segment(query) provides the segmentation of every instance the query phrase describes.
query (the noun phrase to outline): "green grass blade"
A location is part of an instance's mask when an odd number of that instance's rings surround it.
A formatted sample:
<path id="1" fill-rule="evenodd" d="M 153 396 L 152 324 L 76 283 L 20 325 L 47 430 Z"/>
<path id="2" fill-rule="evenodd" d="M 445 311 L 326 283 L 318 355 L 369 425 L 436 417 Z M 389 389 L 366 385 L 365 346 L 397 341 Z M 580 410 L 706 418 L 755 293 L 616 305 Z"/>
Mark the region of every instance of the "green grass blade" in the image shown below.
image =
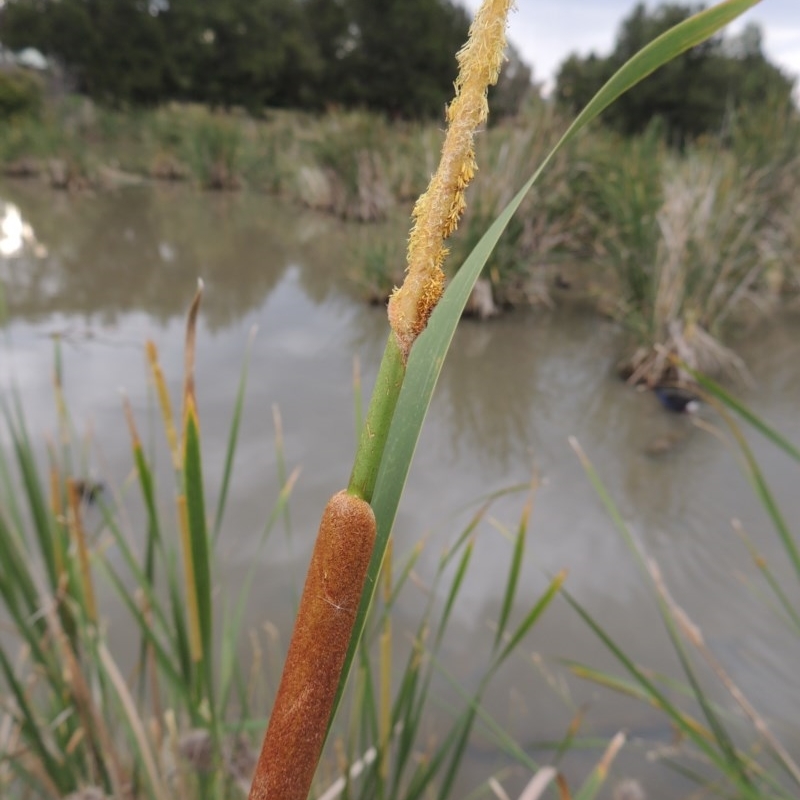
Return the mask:
<path id="1" fill-rule="evenodd" d="M 740 448 L 746 464 L 748 476 L 761 503 L 768 514 L 778 534 L 784 549 L 794 569 L 796 575 L 800 578 L 800 551 L 794 537 L 785 520 L 753 453 L 742 432 L 729 415 L 722 413 Z"/>
<path id="2" fill-rule="evenodd" d="M 224 711 L 228 704 L 239 664 L 237 656 L 243 621 L 252 585 L 261 564 L 259 555 L 272 529 L 280 517 L 284 515 L 293 489 L 300 472 L 296 469 L 281 489 L 278 500 L 270 515 L 238 594 L 233 612 L 225 615 L 225 623 L 222 636 L 220 664 L 220 710 Z"/>
<path id="3" fill-rule="evenodd" d="M 794 605 L 776 576 L 770 569 L 765 559 L 756 552 L 751 542 L 746 540 L 746 544 L 756 567 L 762 575 L 768 586 L 777 600 L 779 612 L 783 613 L 787 622 L 794 628 L 793 634 L 800 637 L 800 611 Z"/>
<path id="4" fill-rule="evenodd" d="M 167 679 L 171 686 L 187 705 L 190 703 L 190 695 L 187 686 L 185 674 L 181 672 L 180 667 L 176 666 L 172 656 L 165 648 L 152 623 L 138 605 L 129 590 L 129 586 L 122 579 L 109 561 L 104 558 L 100 563 L 105 572 L 107 577 L 116 589 L 123 603 L 129 611 L 142 635 L 143 646 L 152 646 L 158 665 L 160 674 Z M 160 629 L 164 629 L 166 624 L 159 607 L 151 603 L 151 608 L 156 610 L 156 620 Z"/>
<path id="5" fill-rule="evenodd" d="M 46 569 L 51 590 L 56 591 L 58 584 L 58 577 L 56 573 L 54 533 L 47 501 L 42 489 L 43 484 L 39 475 L 31 445 L 24 422 L 24 417 L 20 399 L 15 393 L 16 421 L 11 428 L 13 447 L 17 461 L 17 467 L 22 480 L 25 498 L 27 499 L 38 547 Z"/>
<path id="6" fill-rule="evenodd" d="M 450 616 L 460 589 L 469 566 L 473 552 L 473 545 L 472 541 L 468 541 L 458 565 L 446 599 L 444 608 L 441 616 L 436 639 L 436 646 L 440 644 L 446 630 Z"/>
<path id="7" fill-rule="evenodd" d="M 696 676 L 678 631 L 672 614 L 660 592 L 656 596 L 660 613 L 676 654 L 692 689 L 692 696 L 699 705 L 719 748 L 719 761 L 728 768 L 723 770 L 731 779 L 736 778 L 737 786 L 744 796 L 752 796 L 753 788 L 744 761 L 740 756 L 728 733 L 702 689 Z M 593 466 L 575 439 L 571 437 L 570 442 L 577 454 L 595 490 L 645 576 L 653 577 L 639 548 L 636 544 L 615 503 L 608 493 Z M 653 695 L 653 702 L 663 708 L 663 695 Z M 650 694 L 656 687 L 649 679 L 647 684 L 641 684 Z M 641 682 L 641 672 L 637 671 L 634 677 Z M 601 637 L 608 647 L 610 639 Z M 630 672 L 629 663 L 626 658 L 625 666 Z M 597 634 L 600 626 L 592 626 Z M 614 655 L 620 657 L 615 648 Z M 586 621 L 587 616 L 582 614 Z"/>
<path id="8" fill-rule="evenodd" d="M 18 492 L 11 476 L 11 469 L 4 449 L 0 449 L 0 486 L 3 490 L 0 512 L 7 515 L 10 527 L 17 531 L 23 531 L 25 527 L 22 514 L 18 500 Z M 0 410 L 2 410 L 2 417 L 10 434 L 13 430 L 8 413 L 8 408 L 2 397 L 0 397 Z"/>
<path id="9" fill-rule="evenodd" d="M 199 427 L 193 407 L 187 415 L 184 428 L 185 444 L 183 465 L 190 539 L 191 557 L 193 562 L 194 584 L 190 589 L 195 594 L 202 648 L 205 695 L 209 701 L 210 709 L 214 712 L 213 693 L 212 593 L 209 537 L 206 523 Z"/>
<path id="10" fill-rule="evenodd" d="M 663 711 L 670 719 L 717 768 L 721 773 L 729 776 L 733 780 L 742 798 L 757 799 L 750 784 L 740 782 L 738 772 L 731 773 L 728 767 L 728 763 L 720 752 L 714 748 L 712 742 L 696 728 L 687 722 L 687 718 L 650 679 L 624 652 L 586 610 L 565 589 L 561 594 L 624 668 L 651 698 L 650 702 Z"/>
<path id="11" fill-rule="evenodd" d="M 507 580 L 495 637 L 494 648 L 498 647 L 503 637 L 513 605 L 522 565 L 530 510 L 530 505 L 526 505 L 519 524 L 514 544 L 514 550 Z"/>
<path id="12" fill-rule="evenodd" d="M 736 413 L 763 436 L 782 450 L 794 460 L 800 463 L 800 450 L 772 427 L 768 425 L 755 414 L 744 404 L 737 399 L 716 382 L 704 375 L 682 364 L 705 391 Z"/>
<path id="13" fill-rule="evenodd" d="M 227 499 L 229 486 L 237 444 L 246 388 L 255 331 L 255 327 L 250 334 L 241 371 L 227 445 L 225 462 L 222 481 L 213 526 L 212 542 L 216 544 L 220 532 Z"/>
<path id="14" fill-rule="evenodd" d="M 566 578 L 566 571 L 561 571 L 553 579 L 545 592 L 527 614 L 509 639 L 506 645 L 494 661 L 497 667 L 507 658 L 529 631 L 542 614 L 549 606 L 561 589 Z"/>

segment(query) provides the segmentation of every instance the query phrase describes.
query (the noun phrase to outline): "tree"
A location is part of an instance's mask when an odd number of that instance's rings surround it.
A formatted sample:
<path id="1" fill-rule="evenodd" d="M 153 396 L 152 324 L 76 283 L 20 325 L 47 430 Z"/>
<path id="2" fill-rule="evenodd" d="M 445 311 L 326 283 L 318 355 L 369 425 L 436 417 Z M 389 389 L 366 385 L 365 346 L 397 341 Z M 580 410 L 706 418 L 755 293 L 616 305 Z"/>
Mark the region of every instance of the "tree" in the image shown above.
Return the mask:
<path id="1" fill-rule="evenodd" d="M 258 112 L 265 106 L 303 105 L 308 102 L 315 76 L 322 68 L 313 45 L 301 4 L 295 0 L 172 0 L 161 16 L 170 42 L 170 93 L 176 96 L 227 107 L 240 106 Z"/>
<path id="2" fill-rule="evenodd" d="M 342 79 L 333 99 L 346 104 L 381 110 L 393 116 L 416 118 L 442 115 L 446 103 L 452 94 L 452 84 L 458 72 L 454 54 L 466 40 L 470 21 L 466 11 L 447 0 L 348 0 L 345 6 L 348 13 L 348 35 L 338 55 L 338 71 Z"/>
<path id="3" fill-rule="evenodd" d="M 393 116 L 413 118 L 441 116 L 451 93 L 457 67 L 454 54 L 466 40 L 470 19 L 466 11 L 451 0 L 4 0 L 0 0 L 0 37 L 13 48 L 32 45 L 58 57 L 75 78 L 79 90 L 108 103 L 147 103 L 175 99 L 243 107 L 256 113 L 268 105 L 319 108 L 331 104 L 380 110 Z M 529 74 L 520 62 L 508 94 L 512 101 L 529 82 Z"/>
<path id="4" fill-rule="evenodd" d="M 626 135 L 641 133 L 656 118 L 660 119 L 670 142 L 678 146 L 706 132 L 716 132 L 722 129 L 727 114 L 736 110 L 758 109 L 767 97 L 787 104 L 791 103 L 793 81 L 767 60 L 762 50 L 760 29 L 752 23 L 740 36 L 732 40 L 715 37 L 688 51 L 660 69 L 624 95 L 604 113 L 604 121 Z M 639 4 L 620 26 L 613 52 L 607 57 L 572 55 L 562 64 L 558 74 L 555 93 L 558 102 L 573 112 L 580 110 L 611 75 L 640 48 L 674 25 L 684 20 L 701 8 L 676 4 L 664 5 L 649 12 L 644 4 Z"/>
<path id="5" fill-rule="evenodd" d="M 532 69 L 524 62 L 520 53 L 514 46 L 509 43 L 506 49 L 506 59 L 503 65 L 496 85 L 489 89 L 489 101 L 490 109 L 489 124 L 494 124 L 503 119 L 517 115 L 525 102 L 530 97 L 535 93 L 536 98 L 540 97 L 538 87 L 534 87 L 532 80 Z"/>
<path id="6" fill-rule="evenodd" d="M 167 45 L 161 28 L 145 0 L 60 0 L 56 3 L 45 0 L 8 0 L 0 17 L 3 41 L 12 48 L 34 46 L 60 59 L 74 77 L 79 90 L 107 102 L 145 103 L 155 102 L 163 96 Z"/>

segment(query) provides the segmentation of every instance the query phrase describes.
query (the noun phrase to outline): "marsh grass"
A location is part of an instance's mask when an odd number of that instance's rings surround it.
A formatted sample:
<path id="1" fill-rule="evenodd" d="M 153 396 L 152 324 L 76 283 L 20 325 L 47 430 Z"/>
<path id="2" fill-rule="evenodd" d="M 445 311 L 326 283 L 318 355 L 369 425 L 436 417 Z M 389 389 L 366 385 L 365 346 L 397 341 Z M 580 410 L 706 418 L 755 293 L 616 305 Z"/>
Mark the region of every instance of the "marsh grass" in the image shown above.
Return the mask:
<path id="1" fill-rule="evenodd" d="M 635 275 L 631 293 L 619 312 L 647 349 L 643 358 L 633 365 L 633 381 L 658 382 L 670 373 L 669 359 L 676 355 L 695 368 L 711 374 L 734 372 L 743 377 L 744 366 L 740 359 L 721 343 L 726 324 L 734 320 L 748 303 L 755 305 L 758 298 L 756 291 L 765 266 L 760 246 L 765 210 L 752 176 L 742 176 L 740 168 L 732 158 L 721 152 L 713 157 L 693 153 L 675 163 L 667 162 L 662 183 L 663 199 L 653 221 L 658 232 L 651 264 L 631 265 L 626 274 Z"/>
<path id="2" fill-rule="evenodd" d="M 770 273 L 782 285 L 790 262 L 785 210 L 796 189 L 791 176 L 799 152 L 786 124 L 782 129 L 784 139 L 771 160 L 760 147 L 774 127 L 767 123 L 758 132 L 754 123 L 744 133 L 736 129 L 736 148 L 727 147 L 721 139 L 700 142 L 679 154 L 666 149 L 656 124 L 638 139 L 626 142 L 612 138 L 597 142 L 584 167 L 588 187 L 585 213 L 594 243 L 594 259 L 614 274 L 615 282 L 601 304 L 631 332 L 635 352 L 624 361 L 621 370 L 632 382 L 655 383 L 684 376 L 669 365 L 673 356 L 706 373 L 746 378 L 745 364 L 725 343 L 729 329 L 771 308 Z"/>
<path id="3" fill-rule="evenodd" d="M 306 169 L 317 169 L 318 195 L 306 201 L 308 205 L 330 211 L 340 217 L 363 222 L 381 221 L 387 217 L 394 200 L 388 181 L 387 168 L 391 151 L 391 142 L 395 137 L 388 124 L 382 117 L 364 112 L 347 113 L 333 112 L 321 119 L 314 137 L 308 139 L 308 147 L 314 161 L 314 166 Z"/>
<path id="4" fill-rule="evenodd" d="M 698 789 L 727 797 L 780 800 L 796 797 L 800 786 L 800 766 L 789 744 L 784 744 L 766 719 L 738 686 L 697 625 L 673 597 L 658 564 L 638 545 L 597 473 L 576 441 L 572 443 L 595 489 L 652 588 L 667 633 L 683 673 L 683 678 L 674 682 L 634 662 L 606 631 L 603 623 L 565 591 L 569 603 L 628 674 L 623 676 L 605 673 L 583 664 L 571 665 L 578 676 L 648 704 L 663 713 L 676 732 L 676 744 L 662 757 L 679 772 L 698 784 Z M 762 598 L 793 638 L 800 634 L 800 620 L 794 599 L 800 577 L 800 552 L 797 534 L 781 512 L 741 427 L 743 423 L 787 455 L 792 469 L 800 466 L 800 450 L 713 381 L 685 366 L 721 416 L 730 435 L 732 448 L 739 451 L 740 463 L 782 546 L 786 570 L 781 570 L 782 578 L 760 553 L 752 538 L 735 522 L 733 526 L 749 552 L 757 575 L 762 580 Z M 727 704 L 718 700 L 727 696 Z"/>
<path id="5" fill-rule="evenodd" d="M 216 545 L 222 531 L 248 377 L 246 358 L 234 403 L 224 467 L 213 514 L 191 512 L 200 505 L 203 467 L 192 409 L 193 341 L 198 297 L 188 326 L 184 413 L 177 419 L 154 344 L 147 345 L 147 363 L 164 442 L 172 464 L 174 517 L 165 511 L 163 486 L 156 485 L 154 455 L 146 451 L 130 406 L 122 404 L 131 438 L 134 483 L 126 491 L 141 494 L 145 534 L 129 529 L 123 498 L 115 490 L 98 493 L 92 514 L 80 496 L 80 475 L 87 459 L 62 394 L 58 350 L 54 391 L 59 422 L 56 442 L 48 450 L 48 480 L 39 474 L 37 453 L 16 394 L 1 408 L 7 447 L 0 448 L 0 597 L 6 626 L 0 646 L 0 672 L 6 692 L 0 718 L 0 791 L 8 797 L 59 797 L 92 787 L 117 797 L 237 797 L 248 787 L 254 757 L 251 734 L 264 723 L 251 717 L 275 643 L 254 645 L 250 658 L 242 659 L 245 614 L 258 567 L 257 557 L 234 597 L 218 601 Z M 381 591 L 359 651 L 355 678 L 317 783 L 321 797 L 410 798 L 448 794 L 456 783 L 473 729 L 477 727 L 523 771 L 535 776 L 540 768 L 481 707 L 482 695 L 555 596 L 565 576 L 557 576 L 535 605 L 520 613 L 517 597 L 528 530 L 529 500 L 509 538 L 509 565 L 498 619 L 484 623 L 493 631 L 479 685 L 471 694 L 458 688 L 464 707 L 437 714 L 439 735 L 431 740 L 431 686 L 447 671 L 439 656 L 459 594 L 467 588 L 475 537 L 496 499 L 527 487 L 515 487 L 488 497 L 442 556 L 430 585 L 421 584 L 415 568 L 425 545 L 422 541 L 396 566 L 387 558 Z M 139 643 L 135 667 L 118 661 L 110 646 L 108 622 L 97 600 L 110 594 L 123 609 L 123 620 Z M 392 624 L 397 603 L 408 593 L 428 596 L 412 638 Z M 276 505 L 266 522 L 258 553 L 285 515 L 297 472 L 287 475 Z M 407 653 L 405 664 L 393 672 L 398 647 Z M 556 780 L 557 769 L 539 776 Z M 214 634 L 211 619 L 223 620 Z M 275 459 L 285 463 L 279 444 Z"/>
<path id="6" fill-rule="evenodd" d="M 145 536 L 127 528 L 125 512 L 102 493 L 95 498 L 103 523 L 92 532 L 83 528 L 84 505 L 80 497 L 75 439 L 58 379 L 54 387 L 59 419 L 58 445 L 49 447 L 49 480 L 41 479 L 19 399 L 13 393 L 1 410 L 13 460 L 0 451 L 0 545 L 4 554 L 0 590 L 7 628 L 0 650 L 0 665 L 7 698 L 2 710 L 3 754 L 0 770 L 6 796 L 23 796 L 26 785 L 35 797 L 60 797 L 91 786 L 113 796 L 168 798 L 178 784 L 196 797 L 228 797 L 238 782 L 247 784 L 252 766 L 240 738 L 241 723 L 231 723 L 231 707 L 246 708 L 248 679 L 238 663 L 243 615 L 255 571 L 252 567 L 232 605 L 213 611 L 211 590 L 216 570 L 213 551 L 224 515 L 247 376 L 245 363 L 232 417 L 226 460 L 214 517 L 207 514 L 203 493 L 202 461 L 193 391 L 194 330 L 199 293 L 188 324 L 183 422 L 176 425 L 154 344 L 148 347 L 149 364 L 174 468 L 174 521 L 163 517 L 151 457 L 145 453 L 131 409 L 125 405 L 136 475 L 145 511 Z M 98 582 L 117 596 L 140 643 L 134 681 L 129 682 L 109 648 L 107 624 L 96 604 Z M 289 477 L 265 526 L 262 545 L 287 502 L 296 476 Z M 224 622 L 218 635 L 211 629 L 214 616 Z"/>
<path id="7" fill-rule="evenodd" d="M 349 260 L 351 266 L 348 276 L 356 291 L 371 305 L 379 305 L 386 304 L 394 287 L 402 283 L 405 260 L 405 248 L 401 237 L 407 231 L 407 219 L 393 219 L 379 230 L 367 229 L 360 236 L 352 248 Z M 389 225 L 398 236 L 388 236 L 386 229 Z"/>
<path id="8" fill-rule="evenodd" d="M 241 124 L 234 118 L 219 114 L 210 113 L 204 109 L 198 112 L 197 118 L 191 125 L 190 132 L 183 145 L 186 160 L 204 188 L 223 190 L 241 188 L 241 178 L 240 174 L 242 147 L 242 137 Z"/>
<path id="9" fill-rule="evenodd" d="M 154 343 L 146 345 L 148 371 L 174 476 L 174 519 L 164 509 L 164 486 L 156 484 L 154 456 L 144 448 L 138 424 L 126 400 L 121 411 L 130 431 L 134 484 L 144 509 L 144 536 L 126 525 L 127 516 L 117 492 L 103 491 L 94 498 L 101 519 L 88 514 L 78 479 L 87 461 L 63 396 L 59 351 L 57 347 L 54 392 L 59 421 L 56 442 L 48 450 L 48 480 L 39 475 L 35 445 L 28 432 L 21 403 L 14 393 L 2 406 L 3 430 L 10 449 L 0 449 L 0 545 L 2 549 L 0 595 L 7 628 L 0 646 L 0 669 L 7 692 L 2 710 L 0 776 L 3 796 L 61 797 L 91 787 L 117 797 L 234 797 L 247 787 L 254 759 L 249 733 L 263 723 L 250 718 L 267 659 L 254 648 L 253 667 L 262 676 L 256 681 L 241 658 L 245 611 L 258 566 L 256 558 L 237 594 L 217 607 L 215 548 L 222 530 L 248 376 L 246 358 L 232 413 L 227 451 L 214 514 L 206 506 L 193 383 L 198 293 L 188 319 L 182 414 L 177 418 Z M 453 714 L 435 742 L 429 738 L 432 682 L 443 670 L 439 653 L 471 563 L 474 539 L 493 502 L 506 493 L 491 495 L 441 558 L 431 585 L 423 587 L 428 600 L 409 647 L 391 622 L 402 594 L 421 591 L 414 569 L 424 544 L 420 543 L 395 571 L 387 559 L 380 602 L 374 609 L 358 657 L 357 676 L 348 699 L 349 717 L 338 726 L 332 750 L 339 755 L 320 776 L 349 773 L 364 752 L 374 754 L 345 785 L 345 796 L 411 798 L 452 791 L 473 729 L 477 725 L 524 769 L 535 775 L 538 767 L 481 708 L 481 698 L 492 679 L 546 609 L 565 577 L 559 574 L 535 605 L 519 615 L 517 597 L 528 530 L 529 502 L 510 537 L 508 574 L 498 619 L 486 625 L 495 631 L 478 687 Z M 140 642 L 135 670 L 117 661 L 110 648 L 108 623 L 97 601 L 110 592 L 124 610 L 124 621 Z M 285 512 L 297 473 L 287 475 L 277 503 L 266 523 L 258 553 Z M 398 675 L 391 672 L 399 637 L 408 657 Z M 211 629 L 214 618 L 223 620 L 216 633 Z M 83 522 L 90 515 L 96 520 L 90 529 Z M 279 447 L 275 459 L 285 464 Z"/>

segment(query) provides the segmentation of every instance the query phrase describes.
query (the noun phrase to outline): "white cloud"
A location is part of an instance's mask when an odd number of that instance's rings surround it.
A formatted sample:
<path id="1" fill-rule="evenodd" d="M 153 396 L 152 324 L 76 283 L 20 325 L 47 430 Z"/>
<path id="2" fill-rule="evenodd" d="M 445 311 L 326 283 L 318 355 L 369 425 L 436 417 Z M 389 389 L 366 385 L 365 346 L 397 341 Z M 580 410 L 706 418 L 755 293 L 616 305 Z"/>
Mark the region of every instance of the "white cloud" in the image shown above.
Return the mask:
<path id="1" fill-rule="evenodd" d="M 636 3 L 632 0 L 518 0 L 510 18 L 509 37 L 527 62 L 533 66 L 535 79 L 550 83 L 562 61 L 573 51 L 586 56 L 592 49 L 599 54 L 607 53 L 611 50 L 619 24 L 630 12 Z M 764 34 L 764 46 L 768 58 L 794 75 L 800 74 L 800 2 L 796 0 L 768 0 L 743 15 L 731 28 L 736 31 L 749 22 L 758 22 Z M 474 12 L 480 4 L 480 0 L 464 0 L 467 7 Z M 647 5 L 652 8 L 657 4 L 651 2 Z"/>

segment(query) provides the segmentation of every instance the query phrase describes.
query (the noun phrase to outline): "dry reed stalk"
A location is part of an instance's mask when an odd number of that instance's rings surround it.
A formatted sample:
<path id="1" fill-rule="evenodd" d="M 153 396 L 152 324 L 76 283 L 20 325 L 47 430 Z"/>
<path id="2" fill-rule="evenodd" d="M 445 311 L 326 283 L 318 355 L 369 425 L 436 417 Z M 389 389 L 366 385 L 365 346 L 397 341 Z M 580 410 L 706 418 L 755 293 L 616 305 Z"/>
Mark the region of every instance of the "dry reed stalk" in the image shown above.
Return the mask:
<path id="1" fill-rule="evenodd" d="M 114 740 L 105 722 L 102 711 L 85 676 L 77 653 L 59 618 L 58 609 L 59 599 L 48 599 L 42 610 L 52 640 L 60 655 L 64 681 L 69 696 L 65 700 L 75 711 L 81 723 L 81 730 L 86 736 L 87 755 L 98 775 L 107 773 L 115 796 L 123 798 L 124 773 Z"/>
<path id="2" fill-rule="evenodd" d="M 326 732 L 371 556 L 376 532 L 376 521 L 370 505 L 366 501 L 340 491 L 330 499 L 323 514 L 280 684 L 250 791 L 250 800 L 305 800 L 308 795 L 325 738 Z"/>
<path id="3" fill-rule="evenodd" d="M 72 540 L 77 549 L 82 593 L 88 620 L 93 624 L 97 624 L 97 614 L 95 596 L 91 572 L 89 554 L 85 531 L 82 522 L 80 507 L 80 496 L 74 479 L 68 479 L 67 484 L 69 511 L 68 524 Z"/>

